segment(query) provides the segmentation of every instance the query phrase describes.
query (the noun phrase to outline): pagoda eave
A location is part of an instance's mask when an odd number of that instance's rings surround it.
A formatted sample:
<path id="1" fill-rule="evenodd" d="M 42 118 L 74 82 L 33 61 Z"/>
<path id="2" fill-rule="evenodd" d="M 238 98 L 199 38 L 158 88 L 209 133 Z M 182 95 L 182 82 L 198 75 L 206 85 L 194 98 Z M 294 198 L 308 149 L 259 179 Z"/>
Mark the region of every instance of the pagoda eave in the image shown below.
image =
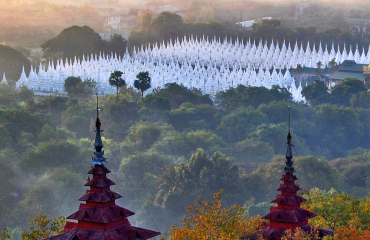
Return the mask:
<path id="1" fill-rule="evenodd" d="M 59 235 L 49 238 L 51 240 L 109 240 L 113 239 L 128 240 L 134 240 L 138 238 L 144 240 L 152 238 L 156 236 L 160 235 L 160 233 L 155 231 L 139 228 L 128 225 L 123 225 L 117 228 L 106 230 L 99 230 L 83 228 L 79 228 L 71 230 Z"/>
<path id="2" fill-rule="evenodd" d="M 108 223 L 124 218 L 126 218 L 135 214 L 135 213 L 123 208 L 116 205 L 101 208 L 97 207 L 87 207 L 85 204 L 85 207 L 79 210 L 73 214 L 66 218 L 68 219 L 79 220 L 95 222 L 102 223 Z"/>

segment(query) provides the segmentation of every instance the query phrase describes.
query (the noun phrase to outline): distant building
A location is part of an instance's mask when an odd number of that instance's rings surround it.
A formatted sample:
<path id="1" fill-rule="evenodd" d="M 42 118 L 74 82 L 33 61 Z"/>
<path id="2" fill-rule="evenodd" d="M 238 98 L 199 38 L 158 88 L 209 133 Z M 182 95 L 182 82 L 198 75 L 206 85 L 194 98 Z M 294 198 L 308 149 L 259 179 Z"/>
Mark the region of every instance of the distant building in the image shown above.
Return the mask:
<path id="1" fill-rule="evenodd" d="M 370 66 L 363 64 L 357 64 L 355 61 L 351 60 L 346 60 L 341 64 L 340 64 L 335 72 L 329 76 L 329 80 L 327 82 L 327 86 L 334 86 L 344 81 L 344 79 L 349 78 L 355 78 L 359 80 L 364 81 L 364 84 L 370 84 Z"/>
<path id="2" fill-rule="evenodd" d="M 109 28 L 111 29 L 111 34 L 117 34 L 125 36 L 128 36 L 129 33 L 132 28 L 135 28 L 139 26 L 140 22 L 139 11 L 141 10 L 137 9 L 132 9 L 126 14 L 120 14 L 112 15 L 105 17 L 105 25 Z"/>
<path id="3" fill-rule="evenodd" d="M 309 7 L 311 6 L 311 2 L 303 2 L 298 4 L 297 3 L 295 10 L 295 20 L 304 16 L 304 10 Z"/>
<path id="4" fill-rule="evenodd" d="M 241 26 L 245 28 L 252 28 L 252 27 L 255 22 L 256 24 L 258 20 L 247 20 L 249 21 L 245 21 L 236 23 L 236 24 Z M 266 17 L 264 18 L 261 19 L 271 20 L 273 18 L 269 17 Z"/>

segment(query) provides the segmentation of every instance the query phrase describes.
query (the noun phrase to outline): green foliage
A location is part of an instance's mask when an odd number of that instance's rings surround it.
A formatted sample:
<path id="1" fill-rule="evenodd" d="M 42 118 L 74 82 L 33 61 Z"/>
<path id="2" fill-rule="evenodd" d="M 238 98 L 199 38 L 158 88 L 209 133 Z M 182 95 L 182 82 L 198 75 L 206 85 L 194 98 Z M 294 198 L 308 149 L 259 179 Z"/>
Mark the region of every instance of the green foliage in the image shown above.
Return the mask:
<path id="1" fill-rule="evenodd" d="M 1 83 L 0 84 L 0 109 L 6 108 L 10 108 L 14 107 L 14 106 L 17 101 L 17 96 L 18 94 L 14 87 L 12 86 Z"/>
<path id="2" fill-rule="evenodd" d="M 149 94 L 140 100 L 140 104 L 142 108 L 146 111 L 164 112 L 172 110 L 171 109 L 170 102 L 166 98 L 158 96 L 153 94 Z"/>
<path id="3" fill-rule="evenodd" d="M 69 99 L 65 97 L 55 96 L 49 96 L 39 100 L 33 99 L 27 101 L 25 108 L 26 111 L 37 114 L 51 114 L 53 120 L 56 124 L 60 124 L 62 121 L 62 115 L 63 111 L 67 110 L 68 106 L 71 102 L 69 102 Z"/>
<path id="4" fill-rule="evenodd" d="M 170 102 L 171 108 L 171 109 L 175 109 L 177 108 L 182 104 L 187 102 L 191 103 L 195 105 L 204 104 L 208 104 L 213 105 L 213 103 L 209 96 L 210 95 L 203 95 L 195 91 L 192 91 L 181 85 L 181 86 L 175 83 L 170 83 L 165 85 L 167 86 L 163 89 L 161 89 L 157 92 L 154 94 L 157 96 L 165 98 Z"/>
<path id="5" fill-rule="evenodd" d="M 171 128 L 168 126 L 161 126 L 157 123 L 140 122 L 130 128 L 130 132 L 127 137 L 123 143 L 124 153 L 128 155 L 135 153 L 143 152 L 151 148 L 154 143 L 160 138 L 161 134 L 166 128 Z"/>
<path id="6" fill-rule="evenodd" d="M 140 152 L 136 154 L 123 159 L 120 166 L 120 172 L 124 175 L 130 179 L 131 183 L 133 183 L 136 189 L 138 189 L 140 195 L 156 195 L 156 187 L 158 180 L 163 168 L 175 162 L 175 159 L 169 156 L 163 156 L 162 154 L 152 151 L 146 152 Z M 123 182 L 126 194 L 131 193 L 131 200 L 136 198 L 135 194 L 128 180 L 124 179 Z"/>
<path id="7" fill-rule="evenodd" d="M 336 230 L 337 229 L 343 229 L 348 226 L 363 230 L 368 230 L 370 221 L 369 212 L 370 200 L 368 196 L 360 199 L 345 193 L 339 193 L 333 189 L 326 191 L 321 190 L 317 188 L 315 188 L 309 191 L 305 191 L 303 195 L 308 201 L 302 204 L 305 207 L 319 215 L 309 221 L 313 224 L 318 227 Z"/>
<path id="8" fill-rule="evenodd" d="M 230 142 L 238 142 L 244 140 L 248 135 L 251 132 L 258 126 L 262 123 L 266 122 L 267 118 L 266 115 L 257 110 L 252 107 L 240 107 L 230 113 L 222 118 L 219 126 L 218 131 L 220 134 L 222 136 Z"/>
<path id="9" fill-rule="evenodd" d="M 277 32 L 278 28 L 281 26 L 281 22 L 277 19 L 263 19 L 253 24 L 252 27 L 253 32 L 259 36 L 264 38 L 268 36 L 270 36 Z"/>
<path id="10" fill-rule="evenodd" d="M 19 97 L 21 101 L 25 101 L 32 100 L 34 98 L 34 94 L 32 90 L 28 89 L 25 85 L 22 85 L 19 90 Z"/>
<path id="11" fill-rule="evenodd" d="M 44 124 L 49 122 L 47 117 L 40 115 L 32 114 L 22 111 L 13 109 L 11 110 L 0 110 L 0 126 L 4 126 L 9 133 L 14 142 L 18 142 L 20 138 L 22 132 L 28 132 L 34 134 L 34 135 L 38 133 Z"/>
<path id="12" fill-rule="evenodd" d="M 182 156 L 188 158 L 192 155 L 190 154 L 198 149 L 196 148 L 202 148 L 209 152 L 214 152 L 218 150 L 223 150 L 226 146 L 225 142 L 220 137 L 209 131 L 203 129 L 201 130 L 193 131 L 185 133 L 179 133 L 174 131 L 170 132 L 170 131 L 154 144 L 152 148 L 154 150 L 164 154 L 176 156 Z"/>
<path id="13" fill-rule="evenodd" d="M 220 152 L 216 152 L 210 159 L 206 152 L 202 149 L 197 149 L 188 162 L 182 163 L 175 167 L 172 165 L 167 168 L 162 175 L 159 182 L 160 186 L 156 201 L 160 204 L 164 205 L 174 211 L 188 202 L 197 196 L 206 196 L 221 189 L 226 189 L 231 193 L 237 189 L 237 184 L 238 168 L 232 165 L 232 161 Z"/>
<path id="14" fill-rule="evenodd" d="M 261 104 L 265 103 L 266 104 L 270 102 L 276 100 L 274 101 L 290 100 L 292 99 L 291 95 L 285 88 L 281 88 L 277 86 L 273 86 L 271 90 L 263 87 L 247 87 L 239 84 L 236 88 L 231 88 L 224 92 L 221 92 L 216 95 L 216 102 L 221 106 L 228 111 L 235 109 L 242 106 L 251 106 L 257 108 Z"/>
<path id="15" fill-rule="evenodd" d="M 62 124 L 75 133 L 79 137 L 87 137 L 91 136 L 91 132 L 94 128 L 88 124 L 93 117 L 96 117 L 96 110 L 95 106 L 87 105 L 89 106 L 78 104 L 76 105 L 70 105 L 66 110 L 62 112 L 61 120 Z"/>
<path id="16" fill-rule="evenodd" d="M 246 139 L 246 140 L 236 143 L 233 149 L 232 150 L 232 154 L 235 158 L 236 163 L 237 162 L 258 163 L 258 164 L 263 163 L 270 162 L 274 155 L 274 149 L 272 145 L 271 147 L 271 144 L 261 141 L 257 141 L 253 139 Z"/>
<path id="17" fill-rule="evenodd" d="M 22 166 L 30 171 L 39 172 L 51 168 L 61 166 L 67 164 L 71 164 L 78 161 L 80 150 L 79 146 L 76 142 L 65 140 L 60 141 L 52 141 L 42 142 L 38 144 L 34 149 L 30 149 L 26 152 L 22 158 Z M 64 152 L 66 154 L 60 154 Z"/>
<path id="18" fill-rule="evenodd" d="M 64 87 L 67 93 L 71 96 L 76 97 L 85 93 L 85 86 L 82 81 L 81 78 L 77 77 L 68 77 L 66 80 L 65 78 Z"/>
<path id="19" fill-rule="evenodd" d="M 126 83 L 124 79 L 122 79 L 122 74 L 124 74 L 120 71 L 115 71 L 110 75 L 109 80 L 109 84 L 112 86 L 116 87 L 117 95 L 117 103 L 118 101 L 118 94 L 119 88 L 126 86 Z"/>
<path id="20" fill-rule="evenodd" d="M 134 86 L 141 92 L 142 98 L 143 96 L 145 91 L 149 89 L 151 86 L 151 77 L 149 76 L 149 72 L 139 72 L 136 77 L 137 77 L 137 80 L 134 81 Z"/>
<path id="21" fill-rule="evenodd" d="M 332 95 L 335 99 L 335 103 L 338 103 L 344 105 L 349 105 L 351 97 L 356 94 L 362 92 L 366 92 L 367 90 L 363 82 L 354 78 L 346 78 L 343 82 L 335 86 L 331 89 L 331 93 Z"/>
<path id="22" fill-rule="evenodd" d="M 315 80 L 313 84 L 307 86 L 302 89 L 302 94 L 310 104 L 310 105 L 315 106 L 319 105 L 328 101 L 328 99 L 330 96 L 328 89 L 323 81 L 317 80 Z"/>
<path id="23" fill-rule="evenodd" d="M 367 147 L 368 145 L 366 140 L 369 133 L 368 127 L 368 114 L 364 109 L 358 108 L 354 108 L 342 106 L 326 104 L 321 104 L 318 108 L 314 116 L 316 127 L 321 136 L 322 149 L 328 156 L 337 157 L 349 150 L 359 147 Z M 343 143 L 339 146 L 337 142 Z"/>
<path id="24" fill-rule="evenodd" d="M 183 26 L 183 21 L 181 16 L 177 14 L 169 12 L 162 12 L 153 20 L 152 25 L 152 30 L 154 37 L 158 38 L 169 39 L 172 37 L 177 36 L 177 35 L 181 30 Z"/>
<path id="25" fill-rule="evenodd" d="M 30 232 L 29 233 L 25 232 L 23 232 L 22 237 L 23 240 L 40 240 L 51 237 L 58 234 L 62 233 L 63 231 L 64 226 L 66 223 L 65 217 L 61 216 L 53 220 L 49 220 L 46 216 L 47 215 L 39 215 L 34 219 L 30 219 L 29 222 L 29 228 Z"/>

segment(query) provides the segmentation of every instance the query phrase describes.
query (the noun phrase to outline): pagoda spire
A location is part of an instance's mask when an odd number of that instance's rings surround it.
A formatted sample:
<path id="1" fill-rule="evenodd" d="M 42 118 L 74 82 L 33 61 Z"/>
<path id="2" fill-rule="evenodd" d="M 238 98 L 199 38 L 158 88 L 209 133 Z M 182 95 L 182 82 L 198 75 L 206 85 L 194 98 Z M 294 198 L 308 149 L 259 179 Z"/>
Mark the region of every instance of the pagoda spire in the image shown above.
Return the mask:
<path id="1" fill-rule="evenodd" d="M 291 110 L 290 106 L 288 107 L 289 111 L 288 129 L 287 141 L 287 145 L 286 160 L 286 165 L 284 169 L 284 172 L 287 173 L 292 173 L 294 172 L 293 163 L 293 158 L 292 147 L 294 146 L 291 142 L 292 138 L 290 130 L 290 117 L 291 115 L 290 108 Z"/>
<path id="2" fill-rule="evenodd" d="M 104 130 L 101 130 L 101 123 L 99 117 L 99 96 L 97 95 L 96 107 L 97 115 L 95 126 L 96 128 L 96 133 L 94 147 L 96 151 L 94 153 L 95 157 L 93 157 L 92 162 L 91 164 L 94 165 L 96 164 L 101 165 L 107 163 L 107 162 L 104 156 L 103 143 L 102 144 L 101 132 Z"/>

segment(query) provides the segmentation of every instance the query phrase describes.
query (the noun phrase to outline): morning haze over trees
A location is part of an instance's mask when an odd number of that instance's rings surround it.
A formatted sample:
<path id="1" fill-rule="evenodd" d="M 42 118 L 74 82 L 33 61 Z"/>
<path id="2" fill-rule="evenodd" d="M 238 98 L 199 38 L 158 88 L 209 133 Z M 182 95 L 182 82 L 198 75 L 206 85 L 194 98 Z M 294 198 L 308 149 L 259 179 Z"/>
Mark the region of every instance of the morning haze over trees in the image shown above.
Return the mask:
<path id="1" fill-rule="evenodd" d="M 204 94 L 198 89 L 190 89 L 172 82 L 148 94 L 146 90 L 150 87 L 151 79 L 148 72 L 141 72 L 133 79 L 135 88 L 128 88 L 121 72 L 113 71 L 107 81 L 116 88 L 116 94 L 100 96 L 99 112 L 103 130 L 103 140 L 115 190 L 123 195 L 121 204 L 137 213 L 130 220 L 135 225 L 167 232 L 172 239 L 194 238 L 200 234 L 207 235 L 216 226 L 224 226 L 217 229 L 220 239 L 233 239 L 255 233 L 264 222 L 259 216 L 267 214 L 278 187 L 285 161 L 288 105 L 291 110 L 291 129 L 294 146 L 294 165 L 302 190 L 298 193 L 308 200 L 303 207 L 318 214 L 310 222 L 313 226 L 337 231 L 334 239 L 358 239 L 369 237 L 370 225 L 370 177 L 370 94 L 363 82 L 351 77 L 329 89 L 325 82 L 319 80 L 321 67 L 317 67 L 317 75 L 310 85 L 303 87 L 302 94 L 307 102 L 294 102 L 288 90 L 275 86 L 271 88 L 236 86 L 213 96 Z M 0 45 L 0 70 L 6 72 L 9 85 L 0 83 L 0 195 L 0 229 L 7 228 L 1 239 L 41 239 L 62 231 L 65 219 L 79 204 L 78 197 L 87 189 L 83 187 L 93 151 L 96 82 L 92 78 L 84 82 L 79 78 L 67 77 L 64 86 L 68 96 L 37 97 L 26 86 L 16 90 L 13 83 L 20 77 L 23 65 L 27 74 L 34 60 L 26 49 L 28 43 L 43 50 L 41 60 L 70 59 L 93 55 L 115 53 L 121 56 L 135 47 L 190 36 L 228 37 L 244 39 L 259 39 L 302 43 L 331 44 L 369 46 L 369 35 L 360 36 L 352 33 L 344 21 L 345 17 L 357 17 L 370 18 L 370 7 L 359 2 L 340 9 L 325 3 L 309 10 L 305 24 L 294 25 L 292 3 L 287 2 L 281 6 L 253 1 L 214 1 L 214 10 L 185 18 L 170 12 L 161 13 L 157 16 L 143 15 L 139 27 L 131 31 L 127 39 L 117 35 L 105 40 L 99 35 L 104 23 L 96 9 L 88 5 L 61 6 L 53 3 L 20 2 L 11 6 L 4 6 L 1 12 L 14 8 L 33 10 L 36 15 L 32 35 L 25 30 L 10 34 L 10 30 L 28 28 L 27 22 L 15 28 L 5 27 L 0 37 L 6 43 L 13 39 L 12 46 Z M 258 21 L 248 30 L 233 24 L 243 18 L 253 19 L 270 15 L 276 19 Z M 53 17 L 48 27 L 42 24 L 40 19 L 67 12 L 73 16 L 58 22 Z M 311 239 L 302 232 L 291 233 L 291 239 Z M 245 13 L 231 8 L 232 3 L 247 5 Z M 43 16 L 36 14 L 47 8 Z M 20 21 L 26 17 L 17 15 Z"/>

